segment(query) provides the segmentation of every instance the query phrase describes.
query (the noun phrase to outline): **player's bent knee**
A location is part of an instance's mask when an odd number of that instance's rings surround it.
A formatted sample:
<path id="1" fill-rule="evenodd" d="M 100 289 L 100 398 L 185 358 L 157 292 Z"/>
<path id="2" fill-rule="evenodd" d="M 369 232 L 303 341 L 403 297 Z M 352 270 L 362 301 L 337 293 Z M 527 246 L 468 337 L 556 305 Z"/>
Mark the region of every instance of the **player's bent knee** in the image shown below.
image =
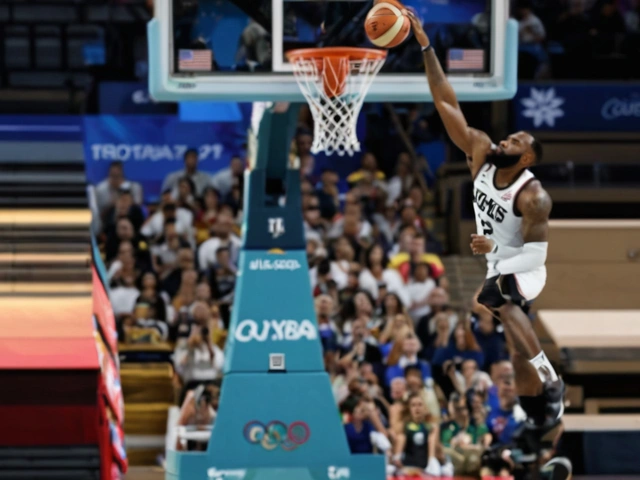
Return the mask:
<path id="1" fill-rule="evenodd" d="M 503 322 L 511 320 L 516 312 L 520 307 L 510 302 L 508 302 L 501 306 L 497 309 L 500 314 L 500 317 Z"/>

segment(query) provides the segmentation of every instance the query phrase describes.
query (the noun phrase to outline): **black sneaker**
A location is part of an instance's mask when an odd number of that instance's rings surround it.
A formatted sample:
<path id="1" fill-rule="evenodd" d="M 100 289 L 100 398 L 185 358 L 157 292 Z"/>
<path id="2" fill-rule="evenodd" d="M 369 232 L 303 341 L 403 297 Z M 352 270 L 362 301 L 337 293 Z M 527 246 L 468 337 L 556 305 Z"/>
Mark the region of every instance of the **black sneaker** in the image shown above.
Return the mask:
<path id="1" fill-rule="evenodd" d="M 570 480 L 572 472 L 572 464 L 567 458 L 561 457 L 556 457 L 545 464 L 540 471 L 542 478 L 546 480 Z"/>
<path id="2" fill-rule="evenodd" d="M 544 390 L 543 394 L 546 400 L 546 423 L 551 424 L 557 422 L 562 416 L 564 412 L 564 401 L 565 385 L 561 378 L 555 381 L 549 381 L 544 384 Z"/>

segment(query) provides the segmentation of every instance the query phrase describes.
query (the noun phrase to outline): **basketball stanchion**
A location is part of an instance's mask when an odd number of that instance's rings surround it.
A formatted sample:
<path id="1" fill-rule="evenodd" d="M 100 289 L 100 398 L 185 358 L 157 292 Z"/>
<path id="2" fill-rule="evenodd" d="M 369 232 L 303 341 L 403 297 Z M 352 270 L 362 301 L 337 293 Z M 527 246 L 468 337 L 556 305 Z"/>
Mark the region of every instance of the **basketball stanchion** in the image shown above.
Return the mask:
<path id="1" fill-rule="evenodd" d="M 167 451 L 166 480 L 220 480 L 227 479 L 250 480 L 385 480 L 385 460 L 383 455 L 351 455 L 328 375 L 325 370 L 309 278 L 303 227 L 299 171 L 287 168 L 289 150 L 297 122 L 299 108 L 275 103 L 264 110 L 257 135 L 252 142 L 251 167 L 245 174 L 245 216 L 238 277 L 225 355 L 224 375 L 218 412 L 206 452 Z"/>

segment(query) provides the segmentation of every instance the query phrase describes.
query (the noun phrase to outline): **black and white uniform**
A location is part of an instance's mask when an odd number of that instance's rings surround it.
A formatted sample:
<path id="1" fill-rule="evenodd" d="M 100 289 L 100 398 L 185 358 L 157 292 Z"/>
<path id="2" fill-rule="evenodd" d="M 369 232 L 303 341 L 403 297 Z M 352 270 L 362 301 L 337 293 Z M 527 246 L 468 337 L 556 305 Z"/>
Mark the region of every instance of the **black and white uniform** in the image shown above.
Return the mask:
<path id="1" fill-rule="evenodd" d="M 490 297 L 484 304 L 495 303 L 494 309 L 505 303 L 505 298 L 523 306 L 536 298 L 542 291 L 546 282 L 546 266 L 540 267 L 528 272 L 500 276 L 495 267 L 496 263 L 509 257 L 500 247 L 522 248 L 524 244 L 521 228 L 523 218 L 517 208 L 518 195 L 526 185 L 536 178 L 528 169 L 525 169 L 513 184 L 503 189 L 496 187 L 495 182 L 496 167 L 488 163 L 481 167 L 473 183 L 474 196 L 473 201 L 478 235 L 482 235 L 492 240 L 498 247 L 497 253 L 486 254 L 488 268 L 485 286 L 481 295 L 486 300 L 491 291 L 498 296 L 492 301 Z"/>

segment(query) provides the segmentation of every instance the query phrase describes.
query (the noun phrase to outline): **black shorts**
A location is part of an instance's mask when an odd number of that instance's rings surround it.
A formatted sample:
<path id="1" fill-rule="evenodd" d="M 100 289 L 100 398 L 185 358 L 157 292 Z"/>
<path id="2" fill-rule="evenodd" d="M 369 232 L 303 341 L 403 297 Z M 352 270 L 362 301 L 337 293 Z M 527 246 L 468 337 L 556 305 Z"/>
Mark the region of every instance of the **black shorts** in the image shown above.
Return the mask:
<path id="1" fill-rule="evenodd" d="M 531 303 L 523 297 L 518 288 L 516 278 L 512 273 L 507 275 L 498 275 L 486 279 L 477 300 L 481 304 L 493 309 L 497 309 L 510 302 L 521 307 L 524 312 L 528 314 L 530 309 Z"/>

